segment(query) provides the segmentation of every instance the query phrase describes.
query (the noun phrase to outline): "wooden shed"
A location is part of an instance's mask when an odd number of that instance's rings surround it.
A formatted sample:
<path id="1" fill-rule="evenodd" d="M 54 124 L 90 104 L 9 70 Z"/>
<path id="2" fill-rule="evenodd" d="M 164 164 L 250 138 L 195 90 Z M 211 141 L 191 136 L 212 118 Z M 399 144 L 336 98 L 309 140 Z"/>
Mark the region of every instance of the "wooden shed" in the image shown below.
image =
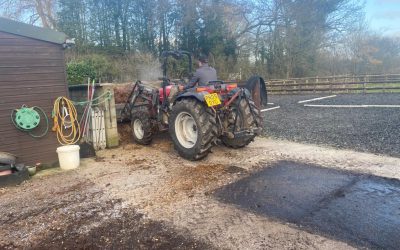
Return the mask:
<path id="1" fill-rule="evenodd" d="M 65 34 L 48 29 L 41 28 L 3 18 L 0 18 L 0 151 L 8 152 L 17 155 L 19 163 L 31 164 L 40 163 L 51 164 L 57 161 L 56 149 L 59 145 L 55 133 L 51 131 L 52 124 L 51 113 L 54 100 L 59 96 L 67 96 L 68 91 L 66 77 L 64 54 L 65 43 L 67 38 Z M 20 131 L 12 124 L 10 115 L 13 109 L 20 109 L 22 105 L 37 106 L 43 109 L 49 118 L 49 132 L 42 138 L 33 138 L 28 133 Z M 41 121 L 39 125 L 44 126 L 45 121 Z"/>

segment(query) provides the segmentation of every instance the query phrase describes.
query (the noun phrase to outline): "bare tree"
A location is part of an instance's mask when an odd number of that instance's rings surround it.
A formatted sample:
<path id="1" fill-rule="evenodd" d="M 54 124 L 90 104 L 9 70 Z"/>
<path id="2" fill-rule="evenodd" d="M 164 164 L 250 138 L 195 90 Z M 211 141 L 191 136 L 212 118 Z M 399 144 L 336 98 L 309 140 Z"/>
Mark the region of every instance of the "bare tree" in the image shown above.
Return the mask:
<path id="1" fill-rule="evenodd" d="M 55 0 L 0 0 L 0 9 L 3 9 L 2 15 L 9 18 L 27 22 L 31 24 L 39 24 L 44 27 L 54 29 L 56 28 L 56 22 L 54 10 L 55 8 Z"/>

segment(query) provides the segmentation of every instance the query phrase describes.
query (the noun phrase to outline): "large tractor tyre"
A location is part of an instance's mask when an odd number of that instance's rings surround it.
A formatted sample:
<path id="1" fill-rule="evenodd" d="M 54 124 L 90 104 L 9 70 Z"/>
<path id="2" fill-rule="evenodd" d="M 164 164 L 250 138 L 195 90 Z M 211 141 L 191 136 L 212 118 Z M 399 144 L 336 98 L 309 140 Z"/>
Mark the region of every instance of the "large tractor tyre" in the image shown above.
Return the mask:
<path id="1" fill-rule="evenodd" d="M 232 131 L 234 127 L 236 113 L 238 113 L 238 116 L 236 120 L 236 126 L 235 133 L 242 130 L 256 128 L 261 127 L 262 122 L 261 113 L 259 109 L 252 100 L 246 101 L 245 99 L 241 99 L 234 105 L 239 105 L 231 109 L 232 111 L 231 115 L 230 113 L 228 131 Z M 252 135 L 254 136 L 249 137 L 229 138 L 228 136 L 224 136 L 221 138 L 223 143 L 227 146 L 235 149 L 244 147 L 254 140 L 256 134 Z"/>
<path id="2" fill-rule="evenodd" d="M 151 143 L 153 136 L 153 129 L 148 112 L 139 110 L 136 110 L 132 112 L 131 119 L 131 127 L 134 141 L 139 144 L 144 145 L 148 145 Z"/>
<path id="3" fill-rule="evenodd" d="M 181 157 L 190 160 L 199 160 L 207 156 L 211 149 L 216 143 L 218 130 L 217 129 L 216 117 L 213 111 L 202 103 L 201 103 L 194 99 L 189 98 L 178 101 L 173 107 L 169 119 L 169 131 L 176 149 Z"/>

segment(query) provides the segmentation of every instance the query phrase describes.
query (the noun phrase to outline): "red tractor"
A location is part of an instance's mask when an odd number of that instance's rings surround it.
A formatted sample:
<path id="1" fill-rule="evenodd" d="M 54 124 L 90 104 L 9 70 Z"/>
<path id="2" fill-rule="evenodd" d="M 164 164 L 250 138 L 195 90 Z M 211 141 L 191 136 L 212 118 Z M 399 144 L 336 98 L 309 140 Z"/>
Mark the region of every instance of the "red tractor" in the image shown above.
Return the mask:
<path id="1" fill-rule="evenodd" d="M 175 148 L 182 157 L 189 160 L 198 160 L 207 156 L 213 146 L 220 142 L 229 147 L 236 148 L 244 147 L 254 140 L 255 136 L 260 134 L 262 130 L 262 122 L 259 108 L 254 103 L 248 90 L 244 88 L 240 88 L 235 84 L 227 84 L 222 81 L 214 81 L 205 86 L 194 87 L 185 91 L 179 91 L 178 84 L 169 80 L 167 76 L 167 65 L 169 56 L 179 60 L 187 58 L 190 72 L 191 72 L 192 59 L 190 53 L 185 51 L 170 51 L 162 53 L 163 63 L 163 75 L 161 88 L 155 88 L 137 81 L 122 112 L 130 115 L 134 142 L 145 145 L 150 144 L 154 133 L 168 129 L 173 141 Z"/>

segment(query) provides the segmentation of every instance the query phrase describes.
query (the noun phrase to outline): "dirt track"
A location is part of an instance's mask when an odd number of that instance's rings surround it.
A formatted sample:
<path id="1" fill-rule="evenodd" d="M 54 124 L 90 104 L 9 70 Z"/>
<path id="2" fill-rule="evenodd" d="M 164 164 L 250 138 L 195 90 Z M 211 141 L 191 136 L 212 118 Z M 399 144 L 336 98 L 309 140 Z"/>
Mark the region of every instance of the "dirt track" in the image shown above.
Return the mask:
<path id="1" fill-rule="evenodd" d="M 174 150 L 168 136 L 164 135 L 156 139 L 150 148 L 127 143 L 119 148 L 100 152 L 97 158 L 83 161 L 79 170 L 64 172 L 58 170 L 43 172 L 21 186 L 0 191 L 0 205 L 2 213 L 0 220 L 0 248 L 100 248 L 136 248 L 143 249 L 154 248 L 193 249 L 218 248 L 241 249 L 263 249 L 267 248 L 284 249 L 345 249 L 357 246 L 349 242 L 343 242 L 327 235 L 308 231 L 294 224 L 247 211 L 235 205 L 218 201 L 213 194 L 215 190 L 273 165 L 282 160 L 289 160 L 306 164 L 315 164 L 324 168 L 334 168 L 392 178 L 400 179 L 400 159 L 355 152 L 260 138 L 245 149 L 233 150 L 218 146 L 207 159 L 199 162 L 191 162 L 181 159 Z"/>

